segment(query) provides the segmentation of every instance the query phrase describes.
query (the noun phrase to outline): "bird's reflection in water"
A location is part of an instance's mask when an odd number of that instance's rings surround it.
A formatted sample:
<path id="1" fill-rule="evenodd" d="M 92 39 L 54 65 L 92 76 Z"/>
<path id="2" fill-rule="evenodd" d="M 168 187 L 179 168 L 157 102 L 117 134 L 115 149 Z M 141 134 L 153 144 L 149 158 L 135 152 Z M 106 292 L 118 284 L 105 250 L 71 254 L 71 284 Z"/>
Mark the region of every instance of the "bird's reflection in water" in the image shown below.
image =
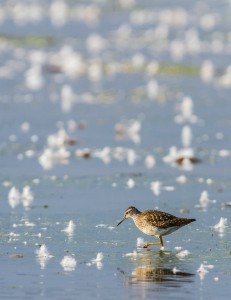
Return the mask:
<path id="1" fill-rule="evenodd" d="M 180 266 L 182 269 L 182 262 L 174 254 L 170 252 L 156 251 L 147 251 L 142 254 L 137 256 L 133 261 L 135 267 L 130 275 L 121 270 L 125 277 L 126 285 L 149 285 L 153 283 L 162 284 L 173 287 L 180 287 L 182 282 L 192 282 L 194 274 L 186 272 L 180 270 Z"/>

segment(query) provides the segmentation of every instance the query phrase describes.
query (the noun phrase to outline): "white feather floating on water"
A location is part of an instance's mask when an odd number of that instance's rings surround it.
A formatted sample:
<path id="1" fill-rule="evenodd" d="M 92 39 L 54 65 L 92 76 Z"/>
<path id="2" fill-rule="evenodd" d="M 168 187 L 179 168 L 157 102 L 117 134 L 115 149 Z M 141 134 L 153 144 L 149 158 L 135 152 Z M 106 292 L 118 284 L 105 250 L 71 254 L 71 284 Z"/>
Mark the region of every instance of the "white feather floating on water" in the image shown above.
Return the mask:
<path id="1" fill-rule="evenodd" d="M 61 93 L 61 108 L 64 113 L 67 113 L 71 111 L 74 103 L 75 97 L 75 96 L 72 90 L 71 86 L 70 86 L 66 84 L 62 86 Z"/>
<path id="2" fill-rule="evenodd" d="M 201 194 L 199 201 L 202 208 L 203 207 L 207 207 L 208 203 L 212 202 L 211 201 L 209 198 L 209 195 L 207 191 L 203 191 Z"/>
<path id="3" fill-rule="evenodd" d="M 101 270 L 99 269 L 102 269 L 103 266 L 102 261 L 104 256 L 102 252 L 101 252 L 97 253 L 97 254 L 96 258 L 91 260 L 91 264 L 95 264 L 97 268 L 97 269 Z"/>
<path id="4" fill-rule="evenodd" d="M 36 250 L 36 254 L 38 258 L 49 258 L 54 257 L 49 253 L 48 249 L 45 244 L 43 244 L 39 247 L 40 248 Z"/>
<path id="5" fill-rule="evenodd" d="M 21 201 L 24 207 L 24 208 L 28 209 L 32 206 L 34 198 L 33 192 L 31 190 L 30 185 L 29 187 L 28 185 L 24 187 L 21 195 Z"/>
<path id="6" fill-rule="evenodd" d="M 111 161 L 111 151 L 110 147 L 107 147 L 107 146 L 102 149 L 100 149 L 93 151 L 93 156 L 98 158 L 102 160 L 105 164 L 109 164 Z"/>
<path id="7" fill-rule="evenodd" d="M 134 163 L 135 163 L 137 159 L 137 155 L 135 151 L 132 149 L 128 149 L 126 154 L 127 156 L 127 161 L 130 166 L 134 165 Z"/>
<path id="8" fill-rule="evenodd" d="M 168 163 L 172 166 L 178 166 L 182 169 L 186 171 L 191 171 L 193 168 L 193 164 L 191 161 L 195 159 L 196 160 L 198 159 L 195 157 L 194 150 L 191 148 L 185 148 L 179 149 L 175 146 L 171 146 L 173 147 L 170 147 L 169 152 L 167 155 L 163 157 L 163 161 L 166 163 Z"/>
<path id="9" fill-rule="evenodd" d="M 49 14 L 51 21 L 54 26 L 59 27 L 63 26 L 66 22 L 68 18 L 68 7 L 66 3 L 64 1 L 60 0 L 54 0 L 56 1 L 52 1 L 51 6 L 50 4 Z"/>
<path id="10" fill-rule="evenodd" d="M 90 34 L 86 40 L 86 47 L 88 51 L 94 53 L 98 53 L 105 49 L 107 45 L 107 40 L 100 35 L 93 33 L 95 34 Z"/>
<path id="11" fill-rule="evenodd" d="M 161 187 L 162 183 L 159 181 L 154 181 L 150 183 L 150 188 L 155 195 L 158 196 L 159 196 L 161 191 Z"/>
<path id="12" fill-rule="evenodd" d="M 185 184 L 187 181 L 187 177 L 185 175 L 181 175 L 176 178 L 176 182 L 180 184 Z"/>
<path id="13" fill-rule="evenodd" d="M 104 224 L 100 223 L 102 224 L 98 224 L 94 227 L 99 228 L 97 227 L 102 227 L 106 228 L 108 225 Z"/>
<path id="14" fill-rule="evenodd" d="M 197 205 L 195 206 L 203 209 L 206 209 L 210 202 L 211 203 L 216 203 L 216 200 L 211 200 L 209 197 L 209 195 L 207 191 L 205 190 L 201 193 L 199 201 L 199 205 Z"/>
<path id="15" fill-rule="evenodd" d="M 196 123 L 198 120 L 197 116 L 193 114 L 193 107 L 194 105 L 192 100 L 191 97 L 187 96 L 185 96 L 182 101 L 180 105 L 180 114 L 176 116 L 175 117 L 175 122 L 178 123 L 182 123 L 187 121 L 191 123 Z"/>
<path id="16" fill-rule="evenodd" d="M 131 119 L 131 120 L 124 122 L 120 122 L 115 125 L 115 128 L 116 136 L 118 139 L 122 139 L 126 138 L 132 140 L 135 144 L 139 144 L 141 140 L 140 135 L 141 126 L 141 122 L 142 121 L 138 120 Z"/>
<path id="17" fill-rule="evenodd" d="M 68 224 L 63 231 L 64 232 L 70 237 L 73 235 L 76 225 L 75 224 L 71 219 L 68 223 Z"/>
<path id="18" fill-rule="evenodd" d="M 61 266 L 63 267 L 64 271 L 74 271 L 76 267 L 77 263 L 75 259 L 76 258 L 74 258 L 71 256 L 64 256 L 62 260 L 60 262 Z"/>
<path id="19" fill-rule="evenodd" d="M 209 60 L 206 60 L 202 63 L 200 71 L 200 75 L 203 81 L 207 82 L 211 82 L 209 81 L 213 80 L 215 72 L 213 63 Z"/>
<path id="20" fill-rule="evenodd" d="M 225 218 L 221 217 L 218 223 L 213 227 L 215 231 L 217 231 L 221 236 L 223 235 L 225 231 L 228 226 L 228 222 L 227 218 Z"/>
<path id="21" fill-rule="evenodd" d="M 98 224 L 94 226 L 97 228 L 107 228 L 107 229 L 111 230 L 115 229 L 115 227 L 104 224 Z"/>
<path id="22" fill-rule="evenodd" d="M 126 182 L 127 187 L 130 189 L 134 188 L 135 184 L 135 181 L 131 178 L 127 180 L 129 181 Z"/>
<path id="23" fill-rule="evenodd" d="M 47 145 L 52 148 L 57 148 L 62 147 L 69 138 L 70 138 L 67 133 L 65 129 L 64 128 L 60 128 L 56 133 L 52 134 L 47 137 Z"/>
<path id="24" fill-rule="evenodd" d="M 171 146 L 169 149 L 169 153 L 165 156 L 163 157 L 163 161 L 166 163 L 175 163 L 176 160 L 178 155 L 178 150 L 176 146 Z"/>
<path id="25" fill-rule="evenodd" d="M 192 132 L 191 127 L 187 126 L 185 126 L 182 128 L 181 137 L 183 147 L 187 148 L 190 147 L 192 139 Z"/>
<path id="26" fill-rule="evenodd" d="M 183 249 L 182 248 L 181 246 L 180 246 L 175 246 L 174 249 L 178 251 Z"/>
<path id="27" fill-rule="evenodd" d="M 158 82 L 155 80 L 152 79 L 147 83 L 146 88 L 146 92 L 149 99 L 154 100 L 158 97 L 160 88 Z"/>
<path id="28" fill-rule="evenodd" d="M 155 157 L 152 155 L 147 155 L 144 162 L 145 166 L 147 169 L 151 169 L 155 166 L 156 162 Z"/>
<path id="29" fill-rule="evenodd" d="M 22 193 L 15 187 L 13 186 L 10 190 L 8 194 L 8 202 L 11 207 L 14 208 L 21 203 L 24 207 L 25 209 L 29 209 L 32 206 L 34 198 L 34 195 L 29 185 L 28 185 L 23 188 Z"/>
<path id="30" fill-rule="evenodd" d="M 56 163 L 64 164 L 68 164 L 69 162 L 70 152 L 64 147 L 60 147 L 59 149 L 55 150 L 51 148 L 46 148 L 41 155 L 40 155 L 38 160 L 40 164 L 44 170 L 51 170 Z"/>
<path id="31" fill-rule="evenodd" d="M 30 129 L 30 123 L 25 121 L 26 122 L 23 122 L 20 126 L 21 131 L 24 132 L 28 132 Z"/>
<path id="32" fill-rule="evenodd" d="M 10 190 L 8 194 L 8 202 L 11 207 L 14 208 L 19 204 L 20 204 L 21 195 L 19 191 L 16 187 L 13 186 Z"/>
<path id="33" fill-rule="evenodd" d="M 163 185 L 162 190 L 168 191 L 171 192 L 169 191 L 174 191 L 175 189 L 175 187 L 173 186 L 164 186 Z"/>
<path id="34" fill-rule="evenodd" d="M 91 260 L 92 264 L 93 263 L 101 262 L 103 259 L 103 254 L 104 253 L 101 252 L 97 253 L 97 254 L 96 258 Z"/>
<path id="35" fill-rule="evenodd" d="M 221 157 L 229 157 L 231 155 L 231 151 L 227 149 L 222 149 L 218 151 L 218 155 Z"/>
<path id="36" fill-rule="evenodd" d="M 141 254 L 134 250 L 133 252 L 124 254 L 123 256 L 126 257 L 132 257 L 130 258 L 134 259 L 138 256 L 141 255 Z"/>
<path id="37" fill-rule="evenodd" d="M 90 80 L 90 81 L 94 82 L 98 82 L 101 81 L 103 74 L 103 70 L 102 63 L 101 61 L 96 59 L 90 62 L 87 68 L 87 73 Z"/>
<path id="38" fill-rule="evenodd" d="M 37 261 L 39 262 L 41 269 L 44 269 L 46 265 L 49 260 L 49 259 L 53 257 L 49 252 L 45 244 L 44 244 L 40 246 L 40 248 L 36 250 Z"/>
<path id="39" fill-rule="evenodd" d="M 185 258 L 186 256 L 190 255 L 190 252 L 187 250 L 182 250 L 182 251 L 176 254 L 176 258 L 177 257 L 181 259 Z"/>
<path id="40" fill-rule="evenodd" d="M 42 88 L 44 83 L 44 78 L 43 78 L 41 65 L 37 63 L 34 63 L 25 73 L 25 84 L 28 89 L 33 90 L 38 90 Z"/>
<path id="41" fill-rule="evenodd" d="M 203 280 L 205 276 L 209 271 L 209 270 L 214 268 L 214 265 L 207 265 L 202 263 L 199 268 L 198 267 L 197 273 L 199 273 L 200 279 Z"/>

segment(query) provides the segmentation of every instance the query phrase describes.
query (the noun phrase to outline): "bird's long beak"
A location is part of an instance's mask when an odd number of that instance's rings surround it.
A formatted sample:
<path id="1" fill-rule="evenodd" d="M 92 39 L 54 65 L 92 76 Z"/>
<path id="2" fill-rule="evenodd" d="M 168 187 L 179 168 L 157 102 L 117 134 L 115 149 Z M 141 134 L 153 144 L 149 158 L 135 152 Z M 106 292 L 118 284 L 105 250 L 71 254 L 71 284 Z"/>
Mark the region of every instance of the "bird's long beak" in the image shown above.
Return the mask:
<path id="1" fill-rule="evenodd" d="M 118 226 L 127 218 L 123 218 L 117 225 Z"/>

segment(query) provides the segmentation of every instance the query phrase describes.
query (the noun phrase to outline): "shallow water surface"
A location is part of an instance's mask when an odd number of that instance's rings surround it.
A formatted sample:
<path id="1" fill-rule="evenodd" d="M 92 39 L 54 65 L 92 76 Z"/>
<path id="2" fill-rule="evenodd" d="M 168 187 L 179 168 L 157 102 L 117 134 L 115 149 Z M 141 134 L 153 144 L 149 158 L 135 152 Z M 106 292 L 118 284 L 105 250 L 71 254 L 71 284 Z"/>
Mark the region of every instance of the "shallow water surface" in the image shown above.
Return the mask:
<path id="1" fill-rule="evenodd" d="M 170 299 L 229 299 L 231 268 L 231 231 L 230 227 L 231 197 L 230 171 L 231 165 L 230 110 L 230 27 L 229 20 L 231 5 L 225 0 L 218 3 L 205 2 L 163 1 L 127 1 L 30 1 L 2 2 L 0 13 L 1 28 L 0 41 L 0 165 L 0 224 L 0 258 L 1 262 L 0 291 L 1 299 Z M 139 232 L 131 219 L 116 227 L 126 208 L 132 205 L 140 210 L 157 209 L 182 217 L 195 218 L 196 221 L 163 238 L 165 247 L 161 250 L 157 245 L 144 250 L 141 243 L 156 240 Z"/>

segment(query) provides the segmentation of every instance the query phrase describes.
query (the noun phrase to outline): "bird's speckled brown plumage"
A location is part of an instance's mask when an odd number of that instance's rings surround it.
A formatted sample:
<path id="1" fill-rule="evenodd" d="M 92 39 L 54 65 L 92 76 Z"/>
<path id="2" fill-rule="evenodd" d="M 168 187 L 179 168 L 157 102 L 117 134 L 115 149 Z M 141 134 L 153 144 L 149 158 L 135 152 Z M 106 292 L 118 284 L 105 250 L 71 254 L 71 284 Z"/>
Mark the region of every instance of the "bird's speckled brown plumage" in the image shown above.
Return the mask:
<path id="1" fill-rule="evenodd" d="M 141 212 L 135 207 L 128 207 L 125 211 L 123 220 L 117 224 L 119 225 L 127 218 L 132 218 L 134 222 L 138 229 L 139 229 L 144 233 L 148 235 L 158 237 L 160 240 L 160 242 L 154 243 L 147 243 L 145 246 L 146 249 L 149 245 L 160 244 L 163 246 L 163 241 L 161 237 L 167 235 L 192 222 L 196 219 L 180 218 L 175 216 L 161 211 L 153 210 L 148 210 Z"/>
<path id="2" fill-rule="evenodd" d="M 195 221 L 195 219 L 181 218 L 179 218 L 170 214 L 161 211 L 153 210 L 147 210 L 145 211 L 140 213 L 136 215 L 137 221 L 139 224 L 143 222 L 147 224 L 151 224 L 153 226 L 160 228 L 165 228 L 179 226 L 181 227 L 188 224 L 193 221 Z"/>

